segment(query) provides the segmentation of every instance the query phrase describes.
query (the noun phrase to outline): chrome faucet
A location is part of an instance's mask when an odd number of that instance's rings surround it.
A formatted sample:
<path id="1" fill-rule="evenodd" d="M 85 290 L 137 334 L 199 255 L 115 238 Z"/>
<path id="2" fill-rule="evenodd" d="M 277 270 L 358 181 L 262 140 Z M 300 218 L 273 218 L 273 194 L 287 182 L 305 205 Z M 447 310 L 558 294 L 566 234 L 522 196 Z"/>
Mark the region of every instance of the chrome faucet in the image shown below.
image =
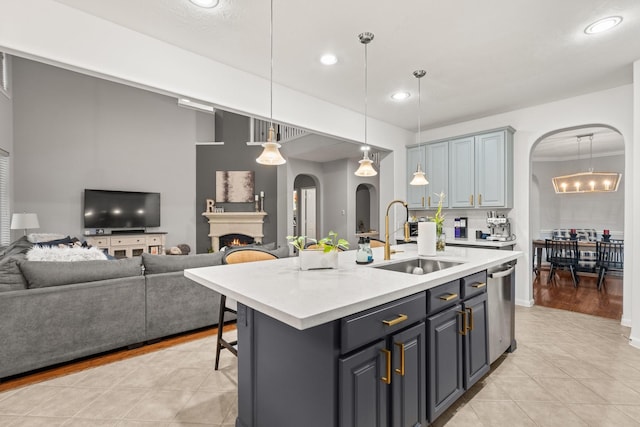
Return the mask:
<path id="1" fill-rule="evenodd" d="M 404 241 L 409 242 L 410 240 L 408 218 L 408 204 L 401 200 L 394 200 L 390 202 L 387 208 L 385 218 L 385 235 L 384 256 L 384 260 L 389 260 L 392 252 L 390 248 L 389 237 L 389 211 L 392 205 L 396 203 L 402 204 L 405 208 L 407 212 L 407 219 L 404 224 Z M 393 251 L 394 254 L 397 251 Z"/>

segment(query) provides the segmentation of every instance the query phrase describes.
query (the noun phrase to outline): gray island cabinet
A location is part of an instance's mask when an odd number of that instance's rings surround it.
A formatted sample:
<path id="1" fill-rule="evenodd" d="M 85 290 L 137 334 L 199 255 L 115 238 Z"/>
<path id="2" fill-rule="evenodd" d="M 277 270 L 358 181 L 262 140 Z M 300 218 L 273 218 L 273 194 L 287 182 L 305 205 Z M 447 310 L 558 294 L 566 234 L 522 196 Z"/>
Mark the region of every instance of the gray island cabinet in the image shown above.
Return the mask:
<path id="1" fill-rule="evenodd" d="M 461 262 L 458 266 L 420 276 L 355 265 L 355 254 L 340 253 L 340 269 L 299 272 L 293 258 L 248 264 L 186 270 L 187 277 L 238 300 L 238 416 L 235 427 L 350 427 L 425 426 L 434 420 L 489 370 L 489 352 L 486 273 L 488 267 L 519 257 L 521 253 L 467 248 L 448 248 L 443 257 Z M 397 262 L 400 257 L 391 261 L 377 261 L 373 266 Z M 401 257 L 418 256 L 409 251 Z M 373 254 L 382 260 L 382 252 Z"/>

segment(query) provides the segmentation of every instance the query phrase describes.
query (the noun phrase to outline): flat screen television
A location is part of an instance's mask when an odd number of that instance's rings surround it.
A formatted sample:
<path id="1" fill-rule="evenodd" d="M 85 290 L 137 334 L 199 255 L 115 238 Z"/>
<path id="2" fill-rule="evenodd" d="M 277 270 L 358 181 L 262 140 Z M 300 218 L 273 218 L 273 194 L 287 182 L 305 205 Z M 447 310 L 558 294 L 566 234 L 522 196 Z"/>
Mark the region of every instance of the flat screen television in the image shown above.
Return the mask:
<path id="1" fill-rule="evenodd" d="M 84 209 L 83 214 L 85 229 L 141 229 L 160 226 L 160 193 L 104 190 L 84 189 Z"/>

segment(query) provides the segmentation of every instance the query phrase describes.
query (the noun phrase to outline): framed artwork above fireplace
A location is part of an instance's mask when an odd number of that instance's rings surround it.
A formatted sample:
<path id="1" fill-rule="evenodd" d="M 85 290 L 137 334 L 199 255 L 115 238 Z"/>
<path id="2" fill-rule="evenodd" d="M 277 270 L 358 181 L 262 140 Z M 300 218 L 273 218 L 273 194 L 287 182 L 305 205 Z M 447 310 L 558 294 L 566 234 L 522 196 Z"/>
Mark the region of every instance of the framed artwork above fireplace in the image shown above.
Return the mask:
<path id="1" fill-rule="evenodd" d="M 254 201 L 254 171 L 216 171 L 216 197 L 215 199 L 217 203 L 249 203 Z"/>

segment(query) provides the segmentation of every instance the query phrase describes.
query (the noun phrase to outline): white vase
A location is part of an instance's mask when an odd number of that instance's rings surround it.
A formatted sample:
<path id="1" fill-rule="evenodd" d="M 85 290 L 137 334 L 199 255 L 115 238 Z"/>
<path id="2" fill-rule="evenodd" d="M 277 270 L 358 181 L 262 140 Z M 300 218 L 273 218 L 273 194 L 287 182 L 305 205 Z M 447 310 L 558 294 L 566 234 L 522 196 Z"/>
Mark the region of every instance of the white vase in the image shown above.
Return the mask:
<path id="1" fill-rule="evenodd" d="M 299 252 L 299 260 L 300 270 L 325 269 L 338 269 L 338 251 L 325 252 L 321 249 L 306 249 Z"/>

